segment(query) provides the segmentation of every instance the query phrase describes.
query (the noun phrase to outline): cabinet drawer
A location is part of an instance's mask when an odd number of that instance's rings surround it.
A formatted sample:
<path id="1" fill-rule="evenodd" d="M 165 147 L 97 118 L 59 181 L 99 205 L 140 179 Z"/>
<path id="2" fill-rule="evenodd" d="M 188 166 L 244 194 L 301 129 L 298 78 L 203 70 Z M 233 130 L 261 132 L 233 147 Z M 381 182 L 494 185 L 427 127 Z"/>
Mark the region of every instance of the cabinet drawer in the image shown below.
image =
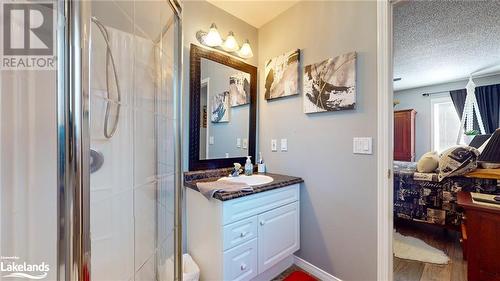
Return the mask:
<path id="1" fill-rule="evenodd" d="M 249 218 L 224 226 L 223 235 L 223 246 L 224 250 L 226 250 L 250 240 L 251 240 L 257 237 L 257 215 Z"/>
<path id="2" fill-rule="evenodd" d="M 287 187 L 280 188 L 251 195 L 232 200 L 224 201 L 223 206 L 223 225 L 224 225 L 262 213 L 275 208 L 281 206 L 297 201 L 299 198 L 299 184 L 295 184 Z"/>
<path id="3" fill-rule="evenodd" d="M 243 244 L 231 249 L 224 252 L 224 258 L 223 271 L 224 273 L 223 280 L 232 281 L 244 281 L 252 279 L 258 275 L 257 261 L 258 257 L 257 252 L 258 243 L 256 238 Z"/>

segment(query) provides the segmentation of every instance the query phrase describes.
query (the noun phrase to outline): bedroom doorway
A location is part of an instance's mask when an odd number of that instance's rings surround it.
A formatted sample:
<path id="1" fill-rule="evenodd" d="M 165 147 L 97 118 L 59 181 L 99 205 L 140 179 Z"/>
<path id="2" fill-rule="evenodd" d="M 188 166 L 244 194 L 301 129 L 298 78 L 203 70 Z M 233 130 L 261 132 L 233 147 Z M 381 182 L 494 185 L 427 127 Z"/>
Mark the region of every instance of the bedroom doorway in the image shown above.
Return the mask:
<path id="1" fill-rule="evenodd" d="M 500 99 L 500 58 L 496 47 L 500 42 L 500 26 L 494 18 L 500 17 L 500 3 L 496 1 L 382 1 L 378 3 L 379 31 L 379 149 L 379 257 L 378 280 L 435 280 L 439 281 L 458 280 L 479 280 L 479 266 L 483 272 L 496 276 L 495 258 L 480 262 L 480 256 L 492 254 L 498 258 L 498 251 L 474 247 L 474 252 L 479 254 L 470 255 L 470 243 L 479 241 L 479 234 L 485 242 L 491 238 L 471 226 L 474 222 L 465 219 L 469 202 L 473 203 L 475 193 L 487 198 L 500 194 L 500 173 L 493 172 L 485 175 L 480 163 L 489 147 L 493 145 L 488 139 L 498 131 Z M 498 248 L 498 243 L 492 240 L 491 245 Z M 474 97 L 475 102 L 468 103 L 469 97 Z M 487 219 L 493 219 L 492 215 L 486 215 Z"/>

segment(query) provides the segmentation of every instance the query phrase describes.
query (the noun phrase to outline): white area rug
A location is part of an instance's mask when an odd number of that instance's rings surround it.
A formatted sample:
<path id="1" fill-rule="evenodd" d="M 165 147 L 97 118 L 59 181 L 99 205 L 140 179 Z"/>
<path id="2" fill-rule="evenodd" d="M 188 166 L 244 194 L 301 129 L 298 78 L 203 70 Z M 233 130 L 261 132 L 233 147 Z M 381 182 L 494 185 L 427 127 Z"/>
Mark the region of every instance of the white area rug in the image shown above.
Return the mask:
<path id="1" fill-rule="evenodd" d="M 423 241 L 419 239 L 409 236 L 405 236 L 397 232 L 394 232 L 393 239 L 393 250 L 395 256 L 402 259 L 415 260 L 428 263 L 441 264 L 447 264 L 449 261 L 449 257 L 442 251 L 429 245 Z"/>

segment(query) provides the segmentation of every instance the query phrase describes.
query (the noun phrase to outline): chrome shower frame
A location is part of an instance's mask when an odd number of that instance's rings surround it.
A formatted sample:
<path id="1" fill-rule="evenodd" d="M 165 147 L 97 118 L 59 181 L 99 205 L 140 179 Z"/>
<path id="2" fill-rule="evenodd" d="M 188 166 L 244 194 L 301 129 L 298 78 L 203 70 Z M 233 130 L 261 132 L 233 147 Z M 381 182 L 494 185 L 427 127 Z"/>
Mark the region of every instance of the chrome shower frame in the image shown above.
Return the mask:
<path id="1" fill-rule="evenodd" d="M 58 2 L 57 31 L 57 149 L 58 156 L 57 171 L 58 206 L 57 211 L 58 220 L 57 281 L 84 281 L 91 280 L 90 204 L 90 141 L 89 137 L 90 117 L 89 113 L 90 101 L 89 91 L 90 87 L 89 75 L 90 71 L 90 49 L 91 1 L 81 1 L 63 0 Z M 181 126 L 182 45 L 181 4 L 176 0 L 167 0 L 176 16 L 176 60 L 177 70 L 174 74 L 174 112 L 176 120 L 175 129 L 175 216 L 174 220 L 175 230 L 175 280 L 182 280 L 182 203 L 183 199 L 181 153 Z"/>

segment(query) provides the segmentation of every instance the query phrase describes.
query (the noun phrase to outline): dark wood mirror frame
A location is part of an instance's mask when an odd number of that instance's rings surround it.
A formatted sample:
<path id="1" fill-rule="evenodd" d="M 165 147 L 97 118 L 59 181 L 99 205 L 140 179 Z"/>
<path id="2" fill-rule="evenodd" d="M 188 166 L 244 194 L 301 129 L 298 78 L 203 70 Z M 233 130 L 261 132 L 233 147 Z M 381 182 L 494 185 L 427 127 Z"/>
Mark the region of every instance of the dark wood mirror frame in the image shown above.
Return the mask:
<path id="1" fill-rule="evenodd" d="M 200 159 L 199 155 L 200 135 L 200 102 L 201 80 L 201 59 L 204 58 L 233 68 L 250 74 L 250 107 L 248 145 L 248 155 L 252 156 L 252 161 L 255 161 L 256 147 L 256 133 L 257 85 L 257 68 L 241 61 L 219 52 L 206 49 L 191 43 L 190 50 L 190 90 L 189 151 L 189 171 L 232 167 L 235 162 L 245 164 L 246 157 L 223 158 L 217 159 Z"/>

